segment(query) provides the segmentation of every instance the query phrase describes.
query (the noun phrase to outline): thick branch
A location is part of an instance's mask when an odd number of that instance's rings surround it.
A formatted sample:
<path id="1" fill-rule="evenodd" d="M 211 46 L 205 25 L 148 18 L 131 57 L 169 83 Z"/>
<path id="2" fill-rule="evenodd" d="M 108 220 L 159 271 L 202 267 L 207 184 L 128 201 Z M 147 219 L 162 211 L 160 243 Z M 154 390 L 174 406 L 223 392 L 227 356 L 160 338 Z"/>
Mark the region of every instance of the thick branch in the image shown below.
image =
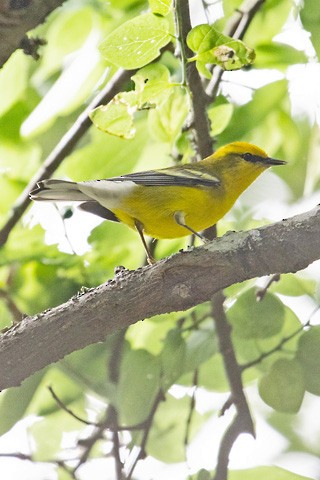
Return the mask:
<path id="1" fill-rule="evenodd" d="M 14 51 L 21 46 L 26 33 L 42 23 L 50 13 L 63 4 L 65 0 L 2 0 L 0 3 L 0 67 L 0 69 Z"/>
<path id="2" fill-rule="evenodd" d="M 295 272 L 306 267 L 312 262 L 320 258 L 320 206 L 309 212 L 265 227 L 247 232 L 230 233 L 204 246 L 166 258 L 152 266 L 144 267 L 132 272 L 124 271 L 112 280 L 84 294 L 74 297 L 64 304 L 35 316 L 25 318 L 21 323 L 4 334 L 0 341 L 0 389 L 16 385 L 36 371 L 87 345 L 101 341 L 109 334 L 145 318 L 158 314 L 184 310 L 208 300 L 218 291 L 232 284 L 255 277 L 277 273 Z"/>

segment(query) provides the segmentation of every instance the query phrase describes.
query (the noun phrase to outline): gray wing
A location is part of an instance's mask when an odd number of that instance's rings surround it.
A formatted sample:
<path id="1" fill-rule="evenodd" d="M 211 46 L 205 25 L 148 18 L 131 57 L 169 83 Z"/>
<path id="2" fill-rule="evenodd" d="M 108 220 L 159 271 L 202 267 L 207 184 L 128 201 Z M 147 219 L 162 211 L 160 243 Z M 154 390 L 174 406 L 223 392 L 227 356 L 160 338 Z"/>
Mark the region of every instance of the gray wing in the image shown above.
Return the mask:
<path id="1" fill-rule="evenodd" d="M 184 168 L 179 171 L 179 169 L 173 169 L 169 168 L 167 169 L 146 171 L 144 172 L 134 173 L 108 179 L 112 181 L 132 181 L 138 185 L 151 186 L 204 186 L 208 187 L 217 186 L 221 183 L 218 178 L 205 172 L 197 171 L 190 169 Z"/>

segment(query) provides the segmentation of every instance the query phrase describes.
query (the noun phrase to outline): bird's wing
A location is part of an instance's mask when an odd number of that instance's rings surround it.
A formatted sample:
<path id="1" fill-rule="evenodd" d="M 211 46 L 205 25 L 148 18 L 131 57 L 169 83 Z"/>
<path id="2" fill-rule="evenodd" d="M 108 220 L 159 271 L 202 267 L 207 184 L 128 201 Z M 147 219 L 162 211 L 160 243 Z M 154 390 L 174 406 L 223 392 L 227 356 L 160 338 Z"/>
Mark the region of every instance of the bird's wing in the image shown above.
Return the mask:
<path id="1" fill-rule="evenodd" d="M 145 171 L 145 172 L 134 173 L 118 177 L 114 177 L 108 180 L 119 182 L 128 181 L 133 182 L 138 185 L 151 186 L 188 186 L 192 187 L 197 186 L 204 186 L 208 187 L 217 186 L 221 183 L 216 176 L 200 170 L 185 167 L 183 168 L 170 168 L 166 169 Z"/>

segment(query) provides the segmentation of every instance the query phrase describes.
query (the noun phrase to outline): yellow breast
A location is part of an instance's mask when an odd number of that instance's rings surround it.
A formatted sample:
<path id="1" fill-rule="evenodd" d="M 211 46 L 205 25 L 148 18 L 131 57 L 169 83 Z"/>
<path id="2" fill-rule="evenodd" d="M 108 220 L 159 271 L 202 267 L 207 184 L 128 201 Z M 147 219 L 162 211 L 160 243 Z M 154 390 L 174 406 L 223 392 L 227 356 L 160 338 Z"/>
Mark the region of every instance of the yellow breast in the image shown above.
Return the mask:
<path id="1" fill-rule="evenodd" d="M 226 204 L 222 188 L 218 187 L 203 188 L 164 186 L 153 187 L 139 186 L 135 192 L 121 202 L 120 208 L 112 210 L 119 219 L 119 220 L 131 227 L 135 228 L 135 220 L 137 220 L 144 226 L 144 233 L 155 238 L 175 238 L 190 235 L 189 231 L 176 223 L 174 216 L 176 212 L 181 212 L 184 216 L 186 224 L 196 231 L 199 232 L 216 223 L 229 209 L 232 205 Z"/>

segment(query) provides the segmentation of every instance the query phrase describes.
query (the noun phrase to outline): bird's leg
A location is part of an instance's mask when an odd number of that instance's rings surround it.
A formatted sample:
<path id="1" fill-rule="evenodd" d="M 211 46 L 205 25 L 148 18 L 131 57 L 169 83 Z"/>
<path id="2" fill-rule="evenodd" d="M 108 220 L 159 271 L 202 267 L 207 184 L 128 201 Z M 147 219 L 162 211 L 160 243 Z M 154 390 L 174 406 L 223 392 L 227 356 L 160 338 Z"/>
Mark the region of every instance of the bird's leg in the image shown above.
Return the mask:
<path id="1" fill-rule="evenodd" d="M 208 239 L 199 233 L 195 231 L 192 227 L 188 226 L 185 222 L 184 213 L 180 211 L 176 211 L 174 215 L 174 218 L 177 224 L 185 228 L 191 232 L 193 234 L 199 238 L 205 243 L 208 243 L 209 241 Z"/>
<path id="2" fill-rule="evenodd" d="M 143 233 L 143 225 L 137 220 L 134 221 L 135 227 L 136 229 L 139 234 L 141 240 L 143 244 L 146 254 L 147 258 L 147 262 L 151 265 L 155 263 L 156 261 L 150 252 Z"/>

